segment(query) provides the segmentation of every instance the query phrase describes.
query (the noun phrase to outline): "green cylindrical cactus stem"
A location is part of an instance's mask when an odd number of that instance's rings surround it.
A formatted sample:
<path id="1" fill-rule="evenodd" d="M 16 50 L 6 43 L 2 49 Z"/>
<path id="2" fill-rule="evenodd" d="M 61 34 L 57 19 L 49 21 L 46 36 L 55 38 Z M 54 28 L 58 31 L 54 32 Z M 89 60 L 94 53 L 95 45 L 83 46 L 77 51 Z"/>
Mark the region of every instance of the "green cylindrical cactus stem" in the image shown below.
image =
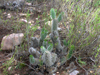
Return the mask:
<path id="1" fill-rule="evenodd" d="M 39 46 L 40 48 L 42 46 L 43 42 L 46 37 L 48 33 L 48 31 L 44 28 L 43 27 L 40 33 Z"/>
<path id="2" fill-rule="evenodd" d="M 51 7 L 50 14 L 51 19 L 55 19 L 56 17 L 56 13 L 53 7 L 52 9 Z"/>
<path id="3" fill-rule="evenodd" d="M 52 61 L 52 57 L 51 52 L 47 51 L 45 51 L 42 57 L 43 62 L 47 65 L 46 66 L 50 67 L 51 66 L 53 65 Z"/>
<path id="4" fill-rule="evenodd" d="M 52 32 L 56 30 L 57 30 L 58 26 L 58 20 L 57 19 L 53 19 L 52 21 L 51 32 Z"/>

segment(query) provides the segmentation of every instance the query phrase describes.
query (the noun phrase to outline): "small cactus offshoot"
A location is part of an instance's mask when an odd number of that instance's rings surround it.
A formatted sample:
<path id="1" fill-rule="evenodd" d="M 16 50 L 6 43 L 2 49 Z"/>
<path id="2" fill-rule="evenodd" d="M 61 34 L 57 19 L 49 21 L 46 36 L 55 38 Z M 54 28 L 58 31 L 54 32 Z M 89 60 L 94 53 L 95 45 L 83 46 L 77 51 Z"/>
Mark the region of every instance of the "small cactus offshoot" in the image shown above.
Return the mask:
<path id="1" fill-rule="evenodd" d="M 34 64 L 35 63 L 35 59 L 32 54 L 31 56 L 30 54 L 29 58 L 30 64 Z"/>
<path id="2" fill-rule="evenodd" d="M 32 55 L 29 56 L 29 61 L 31 65 L 36 65 L 40 64 L 40 62 L 38 58 L 34 58 L 34 56 Z"/>
<path id="3" fill-rule="evenodd" d="M 41 51 L 43 54 L 46 50 L 47 49 L 43 46 L 41 46 Z"/>
<path id="4" fill-rule="evenodd" d="M 47 50 L 51 52 L 53 49 L 53 44 L 49 44 L 49 47 L 48 45 Z"/>

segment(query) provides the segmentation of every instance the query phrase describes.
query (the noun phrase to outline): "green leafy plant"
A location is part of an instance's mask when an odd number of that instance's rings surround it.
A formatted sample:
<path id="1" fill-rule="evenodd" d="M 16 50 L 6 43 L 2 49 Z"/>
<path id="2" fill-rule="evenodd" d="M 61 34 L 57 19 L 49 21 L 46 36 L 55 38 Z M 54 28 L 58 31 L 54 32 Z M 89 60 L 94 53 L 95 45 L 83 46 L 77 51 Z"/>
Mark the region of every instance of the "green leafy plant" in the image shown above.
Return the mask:
<path id="1" fill-rule="evenodd" d="M 75 51 L 75 46 L 73 45 L 72 44 L 68 53 L 67 59 L 70 59 L 72 56 L 74 49 Z"/>
<path id="2" fill-rule="evenodd" d="M 81 60 L 80 58 L 78 61 L 81 65 L 86 65 L 86 62 Z"/>
<path id="3" fill-rule="evenodd" d="M 16 67 L 17 69 L 21 69 L 25 67 L 25 64 L 23 63 L 18 63 Z"/>

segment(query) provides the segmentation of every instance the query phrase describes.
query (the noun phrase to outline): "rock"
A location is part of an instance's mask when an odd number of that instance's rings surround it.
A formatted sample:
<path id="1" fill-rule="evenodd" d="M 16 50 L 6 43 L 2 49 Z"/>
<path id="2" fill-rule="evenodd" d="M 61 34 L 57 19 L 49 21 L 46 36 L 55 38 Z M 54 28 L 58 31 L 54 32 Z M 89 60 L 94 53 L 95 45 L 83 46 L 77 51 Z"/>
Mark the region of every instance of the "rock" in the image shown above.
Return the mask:
<path id="1" fill-rule="evenodd" d="M 24 6 L 25 2 L 24 0 L 16 0 L 12 2 L 12 5 L 15 7 L 19 7 L 17 6 L 21 7 Z"/>
<path id="2" fill-rule="evenodd" d="M 24 34 L 22 33 L 12 33 L 14 34 L 7 35 L 3 37 L 1 44 L 1 49 L 4 50 L 11 50 L 15 48 L 13 47 L 19 45 L 23 42 Z"/>
<path id="3" fill-rule="evenodd" d="M 78 75 L 79 71 L 75 70 L 68 75 Z"/>
<path id="4" fill-rule="evenodd" d="M 3 9 L 7 9 L 11 10 L 20 9 L 25 5 L 25 0 L 0 0 L 0 8 Z"/>

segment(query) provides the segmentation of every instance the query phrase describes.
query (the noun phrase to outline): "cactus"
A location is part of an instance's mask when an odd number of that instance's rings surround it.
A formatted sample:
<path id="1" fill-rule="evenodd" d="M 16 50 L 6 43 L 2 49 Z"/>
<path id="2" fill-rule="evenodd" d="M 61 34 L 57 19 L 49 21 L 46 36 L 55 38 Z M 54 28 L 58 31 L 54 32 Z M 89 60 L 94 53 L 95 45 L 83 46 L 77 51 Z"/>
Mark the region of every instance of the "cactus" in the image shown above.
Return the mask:
<path id="1" fill-rule="evenodd" d="M 51 52 L 53 49 L 53 44 L 49 44 L 49 47 L 48 45 L 47 50 Z"/>
<path id="2" fill-rule="evenodd" d="M 51 7 L 50 14 L 51 19 L 55 19 L 56 17 L 56 13 L 54 9 L 52 8 Z"/>
<path id="3" fill-rule="evenodd" d="M 40 56 L 40 52 L 35 49 L 36 48 L 31 47 L 30 46 L 29 51 L 30 54 L 36 56 L 34 57 L 39 57 Z"/>
<path id="4" fill-rule="evenodd" d="M 31 65 L 36 65 L 40 64 L 39 59 L 33 57 L 33 55 L 30 55 L 29 57 L 29 61 Z"/>
<path id="5" fill-rule="evenodd" d="M 50 16 L 52 20 L 52 24 L 51 31 L 53 31 L 57 30 L 58 26 L 58 21 L 59 23 L 62 19 L 62 15 L 65 14 L 63 12 L 58 15 L 58 18 L 56 18 L 56 13 L 53 8 L 50 10 Z"/>
<path id="6" fill-rule="evenodd" d="M 61 62 L 61 64 L 63 64 L 67 61 L 65 59 L 67 58 L 63 56 L 62 55 L 59 59 L 59 54 L 57 57 L 57 54 L 55 54 L 60 52 L 54 51 L 53 50 L 54 45 L 55 46 L 57 50 L 62 51 L 60 54 L 63 53 L 64 53 L 63 50 L 63 48 L 60 41 L 58 30 L 57 31 L 58 25 L 58 21 L 59 23 L 62 19 L 62 17 L 63 13 L 60 13 L 57 19 L 56 17 L 56 13 L 53 8 L 50 10 L 50 14 L 52 21 L 50 38 L 52 41 L 52 43 L 50 43 L 46 41 L 45 42 L 46 35 L 47 37 L 48 31 L 44 28 L 42 28 L 40 35 L 40 39 L 39 40 L 36 38 L 32 37 L 31 42 L 31 48 L 29 50 L 30 55 L 31 53 L 29 60 L 30 58 L 30 63 L 32 64 L 41 63 L 39 62 L 39 58 L 40 56 L 40 60 L 43 61 L 43 62 L 46 66 L 46 68 L 50 68 L 53 70 L 49 70 L 50 73 L 50 71 L 53 72 L 57 69 L 55 67 L 55 70 L 52 69 L 53 65 L 57 64 L 55 63 L 57 62 Z M 34 47 L 37 47 L 37 43 L 40 48 L 40 52 L 35 49 Z M 66 45 L 67 45 L 65 41 L 64 43 Z M 56 52 L 56 53 L 52 53 L 55 52 Z M 68 57 L 70 56 L 69 54 Z M 36 42 L 36 46 L 35 44 Z M 38 58 L 35 58 L 36 57 Z"/>
<path id="7" fill-rule="evenodd" d="M 62 48 L 61 43 L 59 37 L 58 31 L 55 31 L 51 33 L 50 36 L 50 37 L 52 41 L 54 46 L 56 46 L 56 47 L 59 51 L 63 49 L 63 46 Z"/>
<path id="8" fill-rule="evenodd" d="M 46 49 L 48 45 L 48 42 L 45 40 L 43 41 L 43 45 Z"/>
<path id="9" fill-rule="evenodd" d="M 57 54 L 53 53 L 52 54 L 52 63 L 55 63 L 57 58 Z"/>
<path id="10" fill-rule="evenodd" d="M 46 48 L 42 47 L 42 49 L 41 49 L 43 53 L 42 59 L 43 61 L 46 65 L 46 66 L 50 67 L 51 66 L 55 63 L 57 58 L 57 54 L 53 53 L 52 53 L 48 50 Z M 52 45 L 48 47 L 51 49 L 49 50 L 52 50 L 52 48 L 49 47 L 52 47 Z"/>
<path id="11" fill-rule="evenodd" d="M 63 56 L 60 61 L 60 67 L 62 65 L 67 61 L 66 56 Z"/>
<path id="12" fill-rule="evenodd" d="M 34 48 L 38 47 L 38 43 L 39 41 L 36 37 L 32 37 L 31 40 L 31 47 L 35 47 Z"/>
<path id="13" fill-rule="evenodd" d="M 60 13 L 57 19 L 56 18 L 56 14 L 53 8 L 50 10 L 50 15 L 52 19 L 52 23 L 51 32 L 50 38 L 51 38 L 54 45 L 57 44 L 56 48 L 59 50 L 62 50 L 63 48 L 61 45 L 60 39 L 59 38 L 59 34 L 57 30 L 58 26 L 58 21 L 59 23 L 62 19 L 62 14 L 64 13 Z"/>
<path id="14" fill-rule="evenodd" d="M 46 65 L 47 66 L 49 67 L 53 65 L 52 61 L 52 57 L 51 52 L 47 51 L 46 50 L 43 54 L 42 59 L 43 61 Z"/>
<path id="15" fill-rule="evenodd" d="M 55 31 L 56 29 L 57 31 L 58 25 L 58 20 L 57 19 L 53 19 L 52 22 L 52 26 L 51 24 L 52 28 L 51 26 L 51 32 Z"/>
<path id="16" fill-rule="evenodd" d="M 47 49 L 43 46 L 41 46 L 41 51 L 43 54 L 46 50 Z"/>
<path id="17" fill-rule="evenodd" d="M 59 23 L 62 19 L 62 15 L 65 13 L 61 12 L 63 13 L 60 13 L 57 19 Z"/>
<path id="18" fill-rule="evenodd" d="M 40 34 L 39 45 L 41 48 L 42 44 L 48 33 L 48 31 L 44 28 L 43 27 Z"/>
<path id="19" fill-rule="evenodd" d="M 35 59 L 32 54 L 31 56 L 30 54 L 29 58 L 30 64 L 34 64 L 35 63 Z"/>

